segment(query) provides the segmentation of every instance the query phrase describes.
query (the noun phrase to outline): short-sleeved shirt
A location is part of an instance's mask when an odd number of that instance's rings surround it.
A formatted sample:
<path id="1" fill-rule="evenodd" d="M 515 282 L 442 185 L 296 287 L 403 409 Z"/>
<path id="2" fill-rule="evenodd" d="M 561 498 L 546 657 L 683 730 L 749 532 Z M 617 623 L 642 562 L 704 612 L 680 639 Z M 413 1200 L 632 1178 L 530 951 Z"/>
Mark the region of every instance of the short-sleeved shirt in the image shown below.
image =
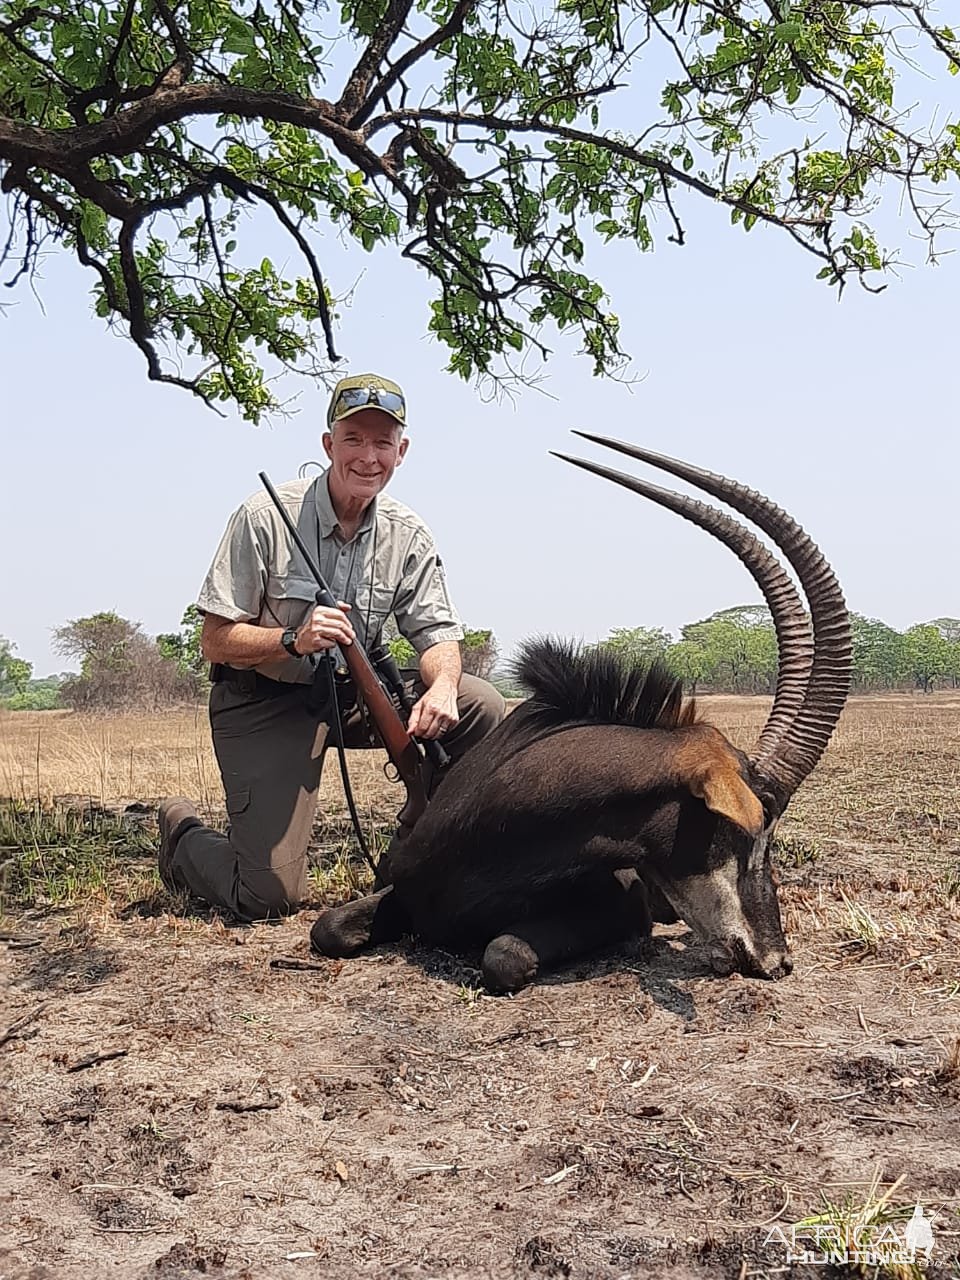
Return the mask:
<path id="1" fill-rule="evenodd" d="M 356 635 L 367 651 L 381 643 L 384 624 L 392 613 L 399 630 L 420 654 L 437 643 L 463 639 L 462 625 L 448 593 L 443 569 L 430 530 L 414 512 L 383 492 L 372 501 L 353 539 L 342 541 L 325 474 L 278 485 L 281 501 L 335 597 L 352 605 L 349 619 Z M 253 495 L 232 515 L 197 600 L 201 612 L 268 627 L 300 627 L 314 606 L 317 584 L 267 493 Z M 277 681 L 308 683 L 314 678 L 311 661 L 284 656 L 260 664 L 254 669 Z"/>

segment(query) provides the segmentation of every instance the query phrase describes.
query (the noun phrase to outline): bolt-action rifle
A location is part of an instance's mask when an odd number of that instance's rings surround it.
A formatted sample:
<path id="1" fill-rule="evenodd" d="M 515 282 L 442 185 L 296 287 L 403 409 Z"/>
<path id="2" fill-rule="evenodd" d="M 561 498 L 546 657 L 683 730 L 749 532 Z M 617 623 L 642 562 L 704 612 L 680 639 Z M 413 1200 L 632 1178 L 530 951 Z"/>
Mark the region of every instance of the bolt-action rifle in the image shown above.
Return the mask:
<path id="1" fill-rule="evenodd" d="M 411 828 L 426 807 L 427 797 L 422 772 L 422 751 L 426 752 L 435 768 L 440 769 L 449 764 L 449 757 L 439 742 L 432 740 L 420 742 L 409 734 L 395 704 L 394 698 L 407 716 L 414 702 L 405 689 L 394 659 L 386 647 L 376 650 L 377 668 L 356 640 L 340 650 L 359 697 L 364 702 L 389 757 L 406 789 L 407 801 L 397 816 L 400 826 Z M 339 605 L 265 472 L 260 472 L 259 477 L 318 586 L 315 597 L 317 605 L 337 609 Z"/>

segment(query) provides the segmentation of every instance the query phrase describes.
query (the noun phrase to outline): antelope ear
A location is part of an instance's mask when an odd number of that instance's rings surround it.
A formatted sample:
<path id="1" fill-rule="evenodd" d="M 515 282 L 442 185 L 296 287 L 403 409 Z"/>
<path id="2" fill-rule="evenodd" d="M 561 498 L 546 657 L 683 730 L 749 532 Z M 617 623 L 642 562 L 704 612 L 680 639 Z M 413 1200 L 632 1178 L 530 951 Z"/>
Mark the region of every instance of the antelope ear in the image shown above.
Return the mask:
<path id="1" fill-rule="evenodd" d="M 712 765 L 698 777 L 690 781 L 691 792 L 702 800 L 710 810 L 726 818 L 756 839 L 764 828 L 764 812 L 760 801 L 732 765 Z"/>

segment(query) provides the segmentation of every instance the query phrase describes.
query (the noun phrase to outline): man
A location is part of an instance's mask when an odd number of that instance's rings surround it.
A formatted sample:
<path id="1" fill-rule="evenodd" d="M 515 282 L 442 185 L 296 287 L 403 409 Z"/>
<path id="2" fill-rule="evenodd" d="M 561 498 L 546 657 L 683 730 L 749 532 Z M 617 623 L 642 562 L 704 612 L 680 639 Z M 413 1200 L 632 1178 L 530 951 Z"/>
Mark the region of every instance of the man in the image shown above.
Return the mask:
<path id="1" fill-rule="evenodd" d="M 315 607 L 315 582 L 266 492 L 252 497 L 232 516 L 200 593 L 203 654 L 213 664 L 210 719 L 230 824 L 227 836 L 202 824 L 192 803 L 180 796 L 164 801 L 159 808 L 161 879 L 170 890 L 185 890 L 243 920 L 272 918 L 297 910 L 306 890 L 306 851 L 312 829 L 328 728 L 310 697 L 317 654 L 358 642 L 368 650 L 377 644 L 390 614 L 419 655 L 419 674 L 408 729 L 425 740 L 441 738 L 453 765 L 504 717 L 504 700 L 488 683 L 462 673 L 459 641 L 464 636 L 429 529 L 413 512 L 382 492 L 407 453 L 405 399 L 398 384 L 373 374 L 341 379 L 331 396 L 322 443 L 330 465 L 321 476 L 280 485 L 280 498 L 342 608 Z M 347 745 L 371 745 L 360 733 L 348 724 Z"/>

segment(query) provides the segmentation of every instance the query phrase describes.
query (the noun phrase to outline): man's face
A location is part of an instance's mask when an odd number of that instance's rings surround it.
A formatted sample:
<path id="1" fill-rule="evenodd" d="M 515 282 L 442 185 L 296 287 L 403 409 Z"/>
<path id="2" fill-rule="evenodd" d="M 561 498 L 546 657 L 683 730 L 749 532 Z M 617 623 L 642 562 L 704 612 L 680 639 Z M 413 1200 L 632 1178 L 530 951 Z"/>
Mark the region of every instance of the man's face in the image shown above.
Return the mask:
<path id="1" fill-rule="evenodd" d="M 405 454 L 408 444 L 397 423 L 387 415 L 374 408 L 360 410 L 346 419 L 335 423 L 332 430 L 324 434 L 322 444 L 331 464 L 331 478 L 336 496 L 367 503 L 384 489 Z"/>

